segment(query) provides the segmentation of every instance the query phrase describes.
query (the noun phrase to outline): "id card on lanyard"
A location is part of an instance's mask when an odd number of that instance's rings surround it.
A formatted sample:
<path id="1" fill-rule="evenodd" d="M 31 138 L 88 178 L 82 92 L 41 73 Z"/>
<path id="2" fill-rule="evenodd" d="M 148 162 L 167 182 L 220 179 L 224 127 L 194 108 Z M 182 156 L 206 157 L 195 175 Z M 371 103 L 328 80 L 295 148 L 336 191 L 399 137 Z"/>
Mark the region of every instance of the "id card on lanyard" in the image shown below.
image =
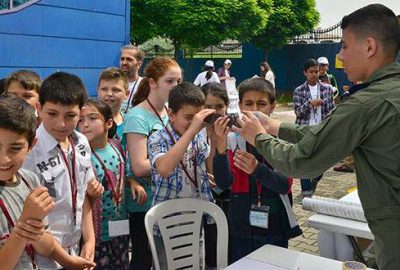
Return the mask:
<path id="1" fill-rule="evenodd" d="M 257 204 L 252 204 L 250 211 L 249 217 L 250 225 L 253 226 L 265 229 L 268 229 L 269 215 L 270 211 L 270 207 L 261 205 L 261 189 L 262 189 L 260 181 L 256 180 L 257 196 Z"/>
<path id="2" fill-rule="evenodd" d="M 12 228 L 16 227 L 15 226 L 15 223 L 12 218 L 8 211 L 8 210 L 2 199 L 0 197 L 0 207 L 7 220 L 7 221 Z M 33 269 L 37 269 L 37 267 L 34 260 L 35 252 L 33 247 L 31 244 L 27 244 L 29 245 L 26 245 L 25 250 L 28 256 L 30 257 L 33 268 Z M 31 190 L 32 192 L 32 188 L 29 184 L 23 177 L 23 176 L 18 173 L 15 175 L 22 180 L 28 188 L 30 192 Z"/>
<path id="3" fill-rule="evenodd" d="M 72 213 L 71 232 L 63 236 L 62 245 L 64 247 L 70 247 L 80 242 L 81 234 L 81 228 L 77 226 L 77 216 L 76 218 L 77 210 L 77 204 L 78 186 L 76 172 L 76 157 L 75 146 L 71 137 L 68 137 L 72 152 L 71 161 L 71 165 L 67 156 L 64 152 L 60 145 L 58 145 L 60 152 L 64 162 L 67 169 L 70 182 L 72 201 Z"/>

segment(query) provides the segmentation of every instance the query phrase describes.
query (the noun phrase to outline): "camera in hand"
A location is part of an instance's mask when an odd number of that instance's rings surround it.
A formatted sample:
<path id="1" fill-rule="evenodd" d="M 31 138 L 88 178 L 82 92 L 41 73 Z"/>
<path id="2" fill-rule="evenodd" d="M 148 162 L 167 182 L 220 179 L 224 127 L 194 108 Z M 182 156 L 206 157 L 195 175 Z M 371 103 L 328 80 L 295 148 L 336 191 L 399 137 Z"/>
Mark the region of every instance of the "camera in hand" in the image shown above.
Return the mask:
<path id="1" fill-rule="evenodd" d="M 239 114 L 233 113 L 231 114 L 227 114 L 227 115 L 230 120 L 228 124 L 228 127 L 236 126 L 239 127 L 241 126 L 237 123 L 238 117 L 239 119 Z M 216 113 L 214 113 L 209 115 L 204 119 L 204 123 L 210 124 L 214 124 L 214 123 L 218 118 L 224 116 Z"/>

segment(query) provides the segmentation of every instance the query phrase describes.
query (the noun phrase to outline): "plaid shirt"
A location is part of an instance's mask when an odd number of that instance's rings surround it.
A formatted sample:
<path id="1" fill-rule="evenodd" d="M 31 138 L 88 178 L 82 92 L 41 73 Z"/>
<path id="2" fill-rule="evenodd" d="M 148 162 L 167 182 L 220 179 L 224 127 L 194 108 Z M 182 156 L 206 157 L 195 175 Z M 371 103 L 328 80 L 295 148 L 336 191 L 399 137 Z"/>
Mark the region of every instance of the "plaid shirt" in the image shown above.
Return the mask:
<path id="1" fill-rule="evenodd" d="M 151 181 L 153 197 L 152 206 L 164 201 L 171 199 L 190 197 L 193 198 L 198 198 L 209 201 L 213 201 L 212 195 L 208 180 L 208 175 L 206 169 L 206 158 L 208 157 L 210 150 L 205 137 L 202 133 L 196 135 L 187 149 L 182 160 L 186 168 L 192 179 L 194 179 L 194 172 L 196 171 L 198 180 L 199 192 L 197 192 L 195 187 L 191 184 L 189 179 L 183 169 L 180 162 L 169 177 L 164 178 L 160 175 L 155 166 L 156 160 L 168 152 L 173 147 L 174 143 L 171 139 L 166 129 L 168 128 L 176 143 L 179 139 L 179 135 L 168 124 L 166 127 L 152 134 L 148 140 L 148 149 L 149 159 L 151 163 Z M 192 163 L 195 158 L 197 162 L 197 167 L 195 171 Z M 159 236 L 159 230 L 157 225 L 153 233 Z M 191 189 L 191 194 L 187 194 L 188 187 L 183 185 L 189 185 Z"/>
<path id="2" fill-rule="evenodd" d="M 311 114 L 312 107 L 310 103 L 309 103 L 312 99 L 310 90 L 306 81 L 305 83 L 299 86 L 294 90 L 293 97 L 294 108 L 296 116 L 296 124 L 301 125 L 309 125 Z M 333 90 L 332 86 L 318 82 L 317 85 L 319 89 L 320 93 L 320 97 L 324 102 L 321 108 L 322 120 L 335 108 L 335 104 L 333 98 Z"/>

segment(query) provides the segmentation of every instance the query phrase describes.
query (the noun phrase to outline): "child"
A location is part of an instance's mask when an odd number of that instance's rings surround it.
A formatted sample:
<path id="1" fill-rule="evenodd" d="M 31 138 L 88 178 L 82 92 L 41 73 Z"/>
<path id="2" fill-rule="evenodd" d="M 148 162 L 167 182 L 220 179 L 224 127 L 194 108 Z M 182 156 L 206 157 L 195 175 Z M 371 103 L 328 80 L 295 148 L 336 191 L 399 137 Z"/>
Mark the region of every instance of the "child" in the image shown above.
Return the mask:
<path id="1" fill-rule="evenodd" d="M 213 201 L 206 168 L 206 159 L 208 158 L 209 148 L 206 139 L 200 131 L 204 126 L 204 118 L 216 111 L 212 109 L 203 109 L 204 99 L 204 95 L 198 87 L 191 83 L 187 82 L 183 82 L 172 89 L 169 95 L 168 104 L 169 123 L 163 129 L 156 132 L 150 136 L 148 144 L 149 159 L 152 166 L 151 172 L 152 176 L 153 206 L 166 200 L 180 198 L 197 198 L 205 200 Z M 157 237 L 155 242 L 162 243 L 161 238 Z M 156 228 L 155 235 L 160 236 Z"/>
<path id="2" fill-rule="evenodd" d="M 150 251 L 144 225 L 144 218 L 147 211 L 151 205 L 152 197 L 150 183 L 151 166 L 148 158 L 147 147 L 147 141 L 150 134 L 162 128 L 166 124 L 168 119 L 165 107 L 170 90 L 180 82 L 181 78 L 181 69 L 175 60 L 167 57 L 158 57 L 149 62 L 145 69 L 145 73 L 146 77 L 140 82 L 139 88 L 132 100 L 132 106 L 125 118 L 124 136 L 123 140 L 126 140 L 129 157 L 131 170 L 128 170 L 127 176 L 134 176 L 136 180 L 130 179 L 130 190 L 126 193 L 127 203 L 127 209 L 129 213 L 131 238 L 133 251 L 130 269 L 139 269 L 146 270 L 151 269 L 152 263 L 151 251 Z"/>
<path id="3" fill-rule="evenodd" d="M 306 78 L 306 82 L 299 86 L 294 90 L 293 97 L 294 108 L 296 116 L 296 124 L 301 125 L 317 125 L 334 109 L 335 105 L 333 98 L 333 89 L 331 85 L 326 84 L 319 82 L 319 71 L 320 67 L 318 61 L 311 58 L 304 63 L 303 73 Z M 311 197 L 314 193 L 319 182 L 323 175 L 321 175 L 313 179 L 301 179 L 301 197 Z"/>
<path id="4" fill-rule="evenodd" d="M 89 100 L 85 102 L 85 110 L 82 112 L 79 123 L 79 130 L 86 135 L 92 149 L 92 163 L 98 179 L 105 188 L 102 199 L 101 211 L 95 220 L 95 224 L 99 226 L 99 240 L 96 244 L 95 257 L 97 264 L 96 269 L 110 269 L 115 266 L 118 269 L 128 269 L 129 263 L 128 251 L 129 241 L 129 225 L 123 198 L 124 182 L 125 178 L 124 173 L 124 158 L 120 152 L 121 146 L 115 144 L 119 142 L 108 140 L 108 132 L 113 125 L 113 117 L 111 109 L 105 102 L 96 100 Z M 117 235 L 112 232 L 117 224 L 125 224 L 124 231 L 120 231 Z"/>
<path id="5" fill-rule="evenodd" d="M 13 94 L 23 99 L 34 108 L 36 109 L 39 101 L 39 91 L 41 83 L 41 80 L 39 76 L 36 72 L 28 70 L 19 70 L 10 74 L 10 76 L 6 79 L 5 88 L 5 93 Z"/>
<path id="6" fill-rule="evenodd" d="M 201 89 L 205 96 L 205 108 L 214 109 L 218 115 L 226 115 L 229 104 L 229 98 L 227 92 L 225 88 L 222 84 L 218 83 L 209 83 L 202 86 Z M 207 161 L 207 171 L 213 175 L 213 159 L 215 152 L 215 148 L 211 148 L 210 157 Z M 207 138 L 210 145 L 215 145 L 214 138 L 213 125 L 209 125 L 207 128 Z"/>
<path id="7" fill-rule="evenodd" d="M 113 137 L 117 139 L 122 138 L 123 130 L 124 115 L 121 111 L 121 105 L 124 100 L 129 96 L 128 83 L 128 78 L 124 72 L 118 68 L 112 67 L 103 70 L 100 76 L 98 84 L 98 90 L 97 90 L 99 99 L 103 101 L 109 105 L 112 111 L 113 118 L 116 127 L 116 131 Z"/>
<path id="8" fill-rule="evenodd" d="M 49 215 L 49 230 L 68 253 L 74 256 L 79 255 L 92 261 L 94 257 L 95 239 L 92 219 L 91 204 L 86 193 L 93 199 L 100 197 L 104 189 L 95 178 L 91 163 L 91 151 L 86 137 L 75 130 L 79 119 L 79 115 L 86 97 L 86 93 L 82 82 L 77 76 L 62 72 L 58 72 L 51 75 L 43 81 L 40 91 L 38 112 L 43 122 L 36 131 L 37 142 L 27 157 L 23 167 L 32 171 L 41 176 L 42 184 L 48 188 L 50 196 L 55 200 L 55 208 Z M 39 256 L 37 263 L 40 269 L 59 269 L 62 267 L 50 259 Z M 79 247 L 79 242 L 82 235 L 83 241 L 81 251 Z"/>
<path id="9" fill-rule="evenodd" d="M 54 240 L 52 235 L 44 231 L 45 227 L 44 218 L 54 207 L 54 202 L 45 187 L 40 187 L 39 178 L 31 172 L 20 168 L 34 141 L 36 125 L 36 121 L 33 108 L 21 99 L 13 96 L 6 95 L 0 97 L 0 149 L 0 253 L 1 269 L 33 269 L 37 262 L 34 255 L 50 256 L 56 259 L 66 267 L 81 269 L 95 265 L 84 259 L 70 256 Z"/>
<path id="10" fill-rule="evenodd" d="M 214 124 L 217 146 L 217 152 L 214 158 L 214 168 L 215 178 L 218 186 L 224 189 L 231 187 L 231 192 L 229 209 L 230 255 L 231 264 L 265 244 L 271 244 L 288 248 L 288 239 L 301 234 L 301 230 L 297 224 L 291 205 L 291 193 L 292 179 L 287 177 L 276 171 L 257 153 L 255 149 L 242 138 L 233 133 L 228 134 L 228 127 L 229 117 L 220 117 Z M 239 105 L 241 110 L 252 111 L 260 111 L 268 115 L 272 112 L 275 106 L 275 91 L 271 83 L 263 78 L 252 78 L 246 80 L 239 85 Z"/>

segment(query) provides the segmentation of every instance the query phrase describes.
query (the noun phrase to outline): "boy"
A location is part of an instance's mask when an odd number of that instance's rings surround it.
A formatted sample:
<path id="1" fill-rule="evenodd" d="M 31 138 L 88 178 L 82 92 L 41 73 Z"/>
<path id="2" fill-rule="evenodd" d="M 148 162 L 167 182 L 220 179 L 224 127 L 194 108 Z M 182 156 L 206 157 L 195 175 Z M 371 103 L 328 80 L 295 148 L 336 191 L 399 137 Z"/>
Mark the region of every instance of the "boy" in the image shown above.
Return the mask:
<path id="1" fill-rule="evenodd" d="M 303 73 L 306 78 L 306 82 L 299 86 L 294 90 L 293 97 L 294 108 L 296 116 L 296 124 L 301 125 L 317 125 L 336 107 L 333 98 L 333 89 L 331 85 L 321 83 L 319 80 L 319 64 L 317 60 L 310 58 L 304 64 Z M 315 191 L 318 183 L 322 176 L 322 175 L 312 179 L 301 179 L 301 197 L 311 197 Z"/>
<path id="2" fill-rule="evenodd" d="M 204 118 L 216 111 L 209 109 L 203 109 L 205 98 L 200 88 L 189 82 L 184 82 L 174 87 L 170 92 L 168 101 L 169 106 L 168 110 L 169 122 L 164 128 L 154 133 L 149 137 L 148 146 L 149 159 L 152 166 L 151 170 L 153 199 L 152 206 L 166 200 L 178 198 L 197 198 L 210 201 L 213 200 L 208 180 L 206 168 L 206 160 L 209 154 L 209 147 L 203 134 L 198 132 L 204 127 Z M 156 237 L 157 245 L 162 246 L 162 242 L 161 237 Z M 154 235 L 160 236 L 158 229 L 154 229 Z M 166 265 L 166 263 L 162 263 L 162 258 L 159 265 Z"/>
<path id="3" fill-rule="evenodd" d="M 21 99 L 10 95 L 0 96 L 0 136 L 1 140 L 0 146 L 0 260 L 2 264 L 1 269 L 33 269 L 36 261 L 35 255 L 50 256 L 59 261 L 66 267 L 77 267 L 81 268 L 95 265 L 81 258 L 69 256 L 54 240 L 52 235 L 44 231 L 45 225 L 42 220 L 54 207 L 54 202 L 45 187 L 40 187 L 39 178 L 31 172 L 20 168 L 34 141 L 36 125 L 36 121 L 33 108 Z"/>
<path id="4" fill-rule="evenodd" d="M 124 72 L 118 68 L 112 67 L 103 70 L 100 76 L 98 84 L 98 95 L 99 99 L 105 102 L 111 107 L 114 121 L 116 127 L 115 134 L 112 136 L 118 139 L 122 138 L 124 117 L 121 111 L 121 105 L 124 100 L 129 96 L 128 83 L 128 78 Z"/>
<path id="5" fill-rule="evenodd" d="M 223 189 L 231 188 L 230 203 L 228 215 L 230 239 L 230 263 L 235 262 L 265 244 L 271 244 L 287 248 L 289 239 L 301 235 L 301 230 L 296 221 L 291 205 L 292 199 L 291 188 L 293 180 L 276 171 L 258 154 L 256 150 L 241 137 L 234 133 L 228 133 L 229 118 L 225 116 L 220 118 L 215 122 L 214 127 L 217 145 L 217 152 L 214 158 L 214 175 L 217 185 Z M 239 106 L 241 111 L 259 111 L 269 115 L 275 108 L 275 92 L 273 84 L 263 78 L 252 78 L 246 80 L 239 85 Z"/>
<path id="6" fill-rule="evenodd" d="M 62 72 L 58 72 L 51 75 L 43 81 L 40 91 L 38 112 L 43 122 L 36 131 L 37 142 L 28 156 L 23 167 L 37 173 L 41 178 L 42 184 L 48 188 L 49 194 L 55 199 L 55 208 L 49 215 L 49 230 L 68 253 L 74 256 L 79 255 L 79 242 L 82 235 L 83 243 L 80 255 L 85 258 L 93 261 L 94 256 L 95 240 L 90 202 L 86 193 L 87 188 L 90 198 L 98 198 L 104 190 L 95 177 L 91 164 L 91 152 L 89 144 L 85 136 L 75 130 L 86 96 L 85 90 L 82 82 L 77 76 Z M 42 269 L 59 269 L 62 267 L 50 259 L 39 256 L 37 264 Z"/>
<path id="7" fill-rule="evenodd" d="M 23 99 L 34 108 L 36 109 L 38 104 L 39 96 L 39 91 L 41 83 L 41 80 L 39 76 L 36 72 L 28 70 L 18 70 L 18 71 L 11 73 L 9 77 L 6 79 L 5 86 L 5 93 L 13 94 Z"/>

